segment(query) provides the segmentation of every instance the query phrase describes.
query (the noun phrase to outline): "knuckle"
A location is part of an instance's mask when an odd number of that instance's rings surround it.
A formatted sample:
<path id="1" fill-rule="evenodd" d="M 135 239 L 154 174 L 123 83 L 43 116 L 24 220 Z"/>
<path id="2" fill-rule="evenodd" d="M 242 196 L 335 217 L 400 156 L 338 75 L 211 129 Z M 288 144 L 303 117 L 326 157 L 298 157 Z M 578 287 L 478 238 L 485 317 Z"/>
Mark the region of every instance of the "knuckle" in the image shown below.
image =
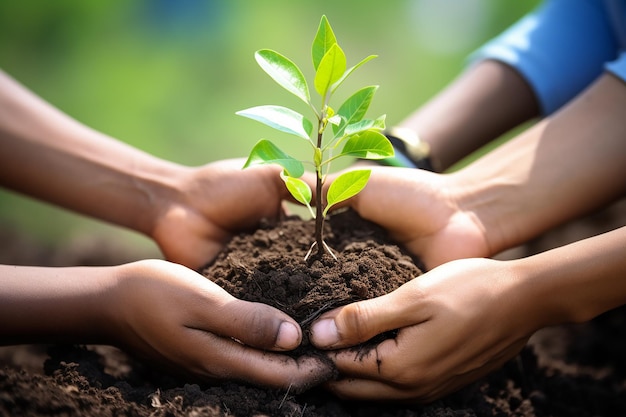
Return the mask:
<path id="1" fill-rule="evenodd" d="M 386 379 L 392 382 L 395 387 L 405 392 L 411 392 L 415 396 L 420 397 L 429 393 L 434 386 L 436 386 L 438 380 L 427 366 L 407 366 L 405 362 L 399 363 L 391 361 L 383 361 L 381 367 Z"/>
<path id="2" fill-rule="evenodd" d="M 234 315 L 233 320 L 235 325 L 234 327 L 239 335 L 239 339 L 245 343 L 260 348 L 270 348 L 274 346 L 276 341 L 278 330 L 278 324 L 265 310 L 264 306 L 260 304 L 254 304 L 254 308 L 247 308 Z"/>
<path id="3" fill-rule="evenodd" d="M 375 335 L 372 328 L 368 310 L 364 303 L 359 302 L 345 306 L 341 312 L 339 319 L 341 324 L 338 328 L 339 333 L 346 342 L 355 343 L 363 342 L 369 339 Z"/>

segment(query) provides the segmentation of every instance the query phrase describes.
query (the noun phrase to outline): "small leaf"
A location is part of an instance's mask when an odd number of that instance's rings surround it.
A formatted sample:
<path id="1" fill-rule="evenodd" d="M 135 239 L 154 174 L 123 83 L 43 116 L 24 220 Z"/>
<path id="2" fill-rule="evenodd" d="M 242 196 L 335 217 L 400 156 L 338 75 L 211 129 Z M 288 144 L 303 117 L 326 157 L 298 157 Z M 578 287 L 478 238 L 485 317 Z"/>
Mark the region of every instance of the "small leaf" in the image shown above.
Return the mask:
<path id="1" fill-rule="evenodd" d="M 345 124 L 341 124 L 340 126 L 333 126 L 333 131 L 336 136 L 341 136 L 346 126 L 358 122 L 363 119 L 370 105 L 378 86 L 368 86 L 359 90 L 347 99 L 340 107 L 337 111 L 337 114 L 341 115 L 345 120 Z"/>
<path id="2" fill-rule="evenodd" d="M 341 116 L 339 115 L 335 115 L 329 118 L 328 119 L 328 123 L 330 123 L 332 125 L 338 126 L 341 124 L 342 120 Z"/>
<path id="3" fill-rule="evenodd" d="M 272 50 L 265 49 L 255 52 L 255 58 L 260 67 L 273 79 L 284 88 L 301 99 L 308 104 L 310 101 L 310 94 L 306 80 L 300 69 L 290 60 L 277 52 Z"/>
<path id="4" fill-rule="evenodd" d="M 314 163 L 315 167 L 317 167 L 321 166 L 323 155 L 322 150 L 319 148 L 315 147 L 314 154 Z"/>
<path id="5" fill-rule="evenodd" d="M 295 135 L 308 140 L 313 130 L 313 123 L 299 113 L 285 107 L 272 105 L 264 105 L 250 108 L 236 112 L 236 114 L 242 116 L 255 120 L 280 131 Z"/>
<path id="6" fill-rule="evenodd" d="M 373 130 L 368 130 L 355 134 L 348 138 L 340 154 L 342 156 L 348 155 L 363 159 L 382 159 L 394 156 L 394 150 L 389 140 L 384 135 L 377 131 Z"/>
<path id="7" fill-rule="evenodd" d="M 308 184 L 302 180 L 298 178 L 292 177 L 288 175 L 281 173 L 281 177 L 290 193 L 294 198 L 294 199 L 302 204 L 306 205 L 310 204 L 312 197 L 312 191 Z"/>
<path id="8" fill-rule="evenodd" d="M 331 46 L 322 59 L 317 69 L 314 80 L 314 85 L 317 92 L 323 97 L 325 97 L 329 87 L 339 79 L 345 71 L 346 67 L 346 57 L 342 49 L 336 43 Z"/>
<path id="9" fill-rule="evenodd" d="M 348 136 L 367 130 L 372 129 L 381 130 L 385 129 L 385 123 L 386 115 L 383 115 L 378 118 L 374 120 L 368 119 L 364 119 L 360 121 L 346 126 L 344 134 Z"/>
<path id="10" fill-rule="evenodd" d="M 349 75 L 362 65 L 371 60 L 377 57 L 376 55 L 370 55 L 364 59 L 354 66 L 345 71 L 341 78 L 337 81 L 331 86 L 331 93 L 335 93 L 334 92 L 345 80 Z"/>
<path id="11" fill-rule="evenodd" d="M 337 43 L 337 41 L 333 31 L 325 15 L 323 15 L 320 22 L 316 35 L 313 42 L 311 51 L 314 68 L 317 70 L 322 59 L 333 44 Z"/>
<path id="12" fill-rule="evenodd" d="M 280 176 L 285 183 L 286 187 L 295 200 L 307 207 L 313 218 L 315 218 L 316 214 L 310 204 L 312 197 L 312 193 L 311 189 L 308 184 L 299 178 L 295 178 L 290 176 L 284 172 L 281 172 Z"/>
<path id="13" fill-rule="evenodd" d="M 291 177 L 301 177 L 304 173 L 304 167 L 302 162 L 286 154 L 270 141 L 262 138 L 252 149 L 246 162 L 243 167 L 244 168 L 255 165 L 268 164 L 279 164 Z"/>
<path id="14" fill-rule="evenodd" d="M 364 188 L 368 181 L 372 170 L 353 170 L 339 175 L 330 185 L 327 195 L 327 200 L 328 204 L 324 210 L 323 215 L 325 216 L 330 208 L 334 205 L 350 198 L 359 193 Z"/>

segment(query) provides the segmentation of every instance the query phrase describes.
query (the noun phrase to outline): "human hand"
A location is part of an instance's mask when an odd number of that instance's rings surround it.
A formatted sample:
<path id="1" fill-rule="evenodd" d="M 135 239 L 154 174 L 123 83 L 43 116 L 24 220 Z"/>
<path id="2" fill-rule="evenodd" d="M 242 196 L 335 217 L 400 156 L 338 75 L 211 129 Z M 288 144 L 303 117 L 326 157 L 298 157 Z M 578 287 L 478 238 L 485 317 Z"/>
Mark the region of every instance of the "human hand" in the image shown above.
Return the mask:
<path id="1" fill-rule="evenodd" d="M 387 295 L 338 308 L 324 314 L 313 324 L 311 338 L 312 344 L 323 349 L 339 349 L 328 353 L 341 374 L 340 380 L 328 382 L 328 388 L 340 397 L 354 399 L 399 400 L 429 402 L 455 391 L 500 367 L 523 348 L 531 334 L 543 325 L 534 297 L 521 284 L 523 280 L 511 263 L 486 259 L 463 259 L 445 264 L 413 280 Z M 376 335 L 394 329 L 400 329 L 395 339 L 383 341 L 365 355 L 352 349 L 342 349 L 366 341 Z"/>
<path id="2" fill-rule="evenodd" d="M 119 266 L 118 282 L 108 307 L 112 325 L 107 331 L 114 339 L 115 344 L 143 358 L 157 362 L 174 371 L 190 373 L 205 379 L 233 379 L 298 391 L 327 380 L 332 374 L 332 368 L 318 358 L 304 357 L 296 359 L 266 350 L 283 351 L 297 347 L 301 340 L 301 331 L 298 325 L 287 315 L 267 305 L 238 300 L 204 277 L 183 266 L 159 260 L 147 260 Z"/>
<path id="3" fill-rule="evenodd" d="M 252 167 L 242 170 L 244 160 L 235 159 L 215 162 L 198 168 L 190 168 L 177 178 L 176 194 L 165 199 L 159 211 L 151 235 L 167 259 L 195 269 L 202 267 L 216 255 L 235 232 L 242 231 L 255 227 L 262 218 L 275 218 L 280 215 L 282 208 L 282 200 L 288 197 L 288 192 L 279 175 L 281 167 L 268 165 Z"/>
<path id="4" fill-rule="evenodd" d="M 378 224 L 387 229 L 391 237 L 421 259 L 429 270 L 450 260 L 463 258 L 491 256 L 481 225 L 471 213 L 463 209 L 459 202 L 459 196 L 452 191 L 450 176 L 432 173 L 423 170 L 382 167 L 372 167 L 372 172 L 368 183 L 365 188 L 350 201 L 351 206 L 364 218 Z"/>

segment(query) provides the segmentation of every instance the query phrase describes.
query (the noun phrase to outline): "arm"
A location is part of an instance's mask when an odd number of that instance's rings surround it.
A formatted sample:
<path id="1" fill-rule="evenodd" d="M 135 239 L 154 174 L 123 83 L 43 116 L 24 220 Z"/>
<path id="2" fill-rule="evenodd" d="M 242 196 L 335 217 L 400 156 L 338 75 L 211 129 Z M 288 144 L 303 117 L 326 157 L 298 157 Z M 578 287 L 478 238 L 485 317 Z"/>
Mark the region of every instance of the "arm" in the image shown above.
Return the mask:
<path id="1" fill-rule="evenodd" d="M 442 171 L 471 152 L 523 122 L 539 115 L 550 115 L 572 99 L 602 74 L 605 63 L 615 59 L 620 44 L 609 22 L 611 18 L 602 2 L 588 1 L 551 0 L 543 2 L 537 9 L 525 16 L 513 26 L 475 52 L 470 58 L 471 64 L 466 72 L 434 99 L 401 124 L 414 130 L 431 147 L 433 164 L 437 171 Z"/>
<path id="2" fill-rule="evenodd" d="M 626 83 L 612 74 L 606 73 L 563 109 L 529 129 L 518 137 L 504 145 L 457 173 L 450 175 L 449 182 L 461 210 L 474 218 L 485 233 L 490 256 L 503 250 L 521 244 L 553 227 L 606 205 L 622 195 L 626 189 L 626 177 L 623 172 L 626 161 L 626 128 L 621 111 L 626 105 Z"/>
<path id="3" fill-rule="evenodd" d="M 0 266 L 0 345 L 8 344 L 56 342 L 112 344 L 178 373 L 187 372 L 206 379 L 239 379 L 286 389 L 293 384 L 296 389 L 330 378 L 331 370 L 318 359 L 304 358 L 297 359 L 263 350 L 285 351 L 297 347 L 301 339 L 301 333 L 297 324 L 285 314 L 269 306 L 235 299 L 215 284 L 195 272 L 180 265 L 157 260 L 149 260 L 111 267 L 79 267 L 59 268 Z"/>
<path id="4" fill-rule="evenodd" d="M 0 184 L 31 196 L 104 220 L 147 234 L 153 229 L 155 201 L 171 196 L 174 192 L 175 181 L 180 175 L 181 167 L 162 161 L 85 126 L 72 119 L 39 98 L 0 71 L 0 149 Z"/>
<path id="5" fill-rule="evenodd" d="M 273 166 L 257 167 L 242 171 L 243 161 L 222 161 L 195 168 L 186 167 L 159 159 L 87 127 L 72 119 L 39 98 L 0 71 L 0 185 L 83 214 L 129 228 L 154 239 L 168 259 L 195 268 L 201 267 L 217 253 L 234 232 L 253 227 L 262 217 L 276 217 L 281 211 L 281 201 L 287 192 L 278 175 L 279 169 Z"/>
<path id="6" fill-rule="evenodd" d="M 515 70 L 507 65 L 497 61 L 486 60 L 471 67 L 434 98 L 402 122 L 399 126 L 409 128 L 418 133 L 421 139 L 429 144 L 431 151 L 431 158 L 436 172 L 442 172 L 464 157 L 513 128 L 539 114 L 538 103 L 530 86 Z"/>

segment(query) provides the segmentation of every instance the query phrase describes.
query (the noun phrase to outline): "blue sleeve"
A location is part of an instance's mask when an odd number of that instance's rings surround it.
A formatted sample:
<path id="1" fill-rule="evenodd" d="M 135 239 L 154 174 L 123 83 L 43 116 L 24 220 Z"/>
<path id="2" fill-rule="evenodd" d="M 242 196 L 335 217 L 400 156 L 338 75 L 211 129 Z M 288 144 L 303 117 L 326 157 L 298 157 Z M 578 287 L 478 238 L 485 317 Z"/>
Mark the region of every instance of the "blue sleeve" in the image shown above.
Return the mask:
<path id="1" fill-rule="evenodd" d="M 540 104 L 542 112 L 546 115 L 555 111 L 575 96 L 601 74 L 607 62 L 615 60 L 618 54 L 618 42 L 613 33 L 608 15 L 601 2 L 596 0 L 548 0 L 499 36 L 482 47 L 469 58 L 473 61 L 491 59 L 503 62 L 519 71 L 532 87 Z M 625 55 L 621 60 L 617 61 L 608 68 L 625 76 Z"/>
<path id="2" fill-rule="evenodd" d="M 607 70 L 623 80 L 626 83 L 626 52 L 622 52 L 618 59 L 607 64 L 606 67 Z"/>

